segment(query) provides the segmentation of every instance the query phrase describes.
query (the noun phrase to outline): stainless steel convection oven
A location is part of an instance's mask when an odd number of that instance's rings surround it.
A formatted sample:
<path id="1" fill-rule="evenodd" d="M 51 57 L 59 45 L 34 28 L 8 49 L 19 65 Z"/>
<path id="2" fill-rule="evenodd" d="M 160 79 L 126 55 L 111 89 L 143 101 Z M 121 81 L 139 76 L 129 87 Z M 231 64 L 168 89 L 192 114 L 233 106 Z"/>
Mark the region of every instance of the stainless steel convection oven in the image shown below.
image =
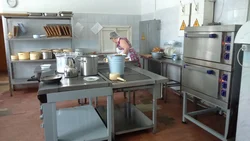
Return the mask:
<path id="1" fill-rule="evenodd" d="M 225 25 L 221 26 L 213 26 L 191 27 L 186 28 L 185 32 L 184 45 L 184 64 L 182 74 L 183 105 L 183 122 L 186 122 L 186 119 L 192 122 L 224 141 L 235 137 L 236 126 L 239 96 L 240 88 L 241 72 L 241 68 L 237 62 L 237 53 L 241 46 L 242 45 L 234 44 L 234 39 L 236 34 L 240 27 L 239 25 Z M 204 114 L 208 112 L 214 112 L 217 111 L 223 111 L 226 116 L 225 133 L 221 134 L 200 122 L 193 117 L 194 115 Z M 197 111 L 187 112 L 187 95 L 190 95 L 194 97 L 202 100 L 210 104 L 214 105 L 214 107 L 203 110 Z M 240 59 L 242 59 L 242 54 L 240 54 Z"/>

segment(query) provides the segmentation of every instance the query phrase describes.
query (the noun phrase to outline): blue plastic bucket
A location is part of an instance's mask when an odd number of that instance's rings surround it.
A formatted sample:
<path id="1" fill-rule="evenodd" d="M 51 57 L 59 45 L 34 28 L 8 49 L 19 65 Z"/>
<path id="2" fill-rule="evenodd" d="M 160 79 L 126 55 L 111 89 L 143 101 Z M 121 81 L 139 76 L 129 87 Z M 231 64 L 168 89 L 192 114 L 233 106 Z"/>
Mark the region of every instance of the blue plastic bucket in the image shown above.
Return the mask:
<path id="1" fill-rule="evenodd" d="M 110 71 L 110 73 L 120 73 L 118 74 L 122 75 L 124 74 L 125 62 L 125 57 L 127 56 L 121 55 L 108 55 L 107 57 L 108 59 Z"/>

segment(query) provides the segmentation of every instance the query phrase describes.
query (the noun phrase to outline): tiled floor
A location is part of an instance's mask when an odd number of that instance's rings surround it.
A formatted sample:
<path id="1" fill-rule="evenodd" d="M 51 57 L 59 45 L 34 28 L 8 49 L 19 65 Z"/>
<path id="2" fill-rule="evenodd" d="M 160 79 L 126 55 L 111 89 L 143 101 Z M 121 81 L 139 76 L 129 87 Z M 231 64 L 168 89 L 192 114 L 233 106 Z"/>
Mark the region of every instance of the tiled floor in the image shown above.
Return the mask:
<path id="1" fill-rule="evenodd" d="M 44 141 L 43 133 L 43 129 L 39 127 L 42 122 L 39 118 L 40 113 L 39 108 L 39 102 L 36 96 L 36 89 L 27 89 L 27 90 L 15 92 L 13 97 L 10 97 L 8 92 L 1 91 L 0 100 L 3 100 L 0 103 L 0 108 L 8 108 L 8 111 L 3 115 L 0 114 L 0 141 Z M 190 122 L 187 124 L 182 124 L 181 120 L 182 110 L 182 103 L 180 98 L 176 95 L 169 91 L 168 96 L 168 101 L 166 104 L 161 100 L 157 100 L 160 108 L 158 111 L 158 132 L 152 135 L 151 130 L 137 132 L 135 133 L 118 136 L 117 135 L 116 140 L 121 141 L 188 141 L 219 141 L 219 140 L 205 131 Z M 223 130 L 224 124 L 224 120 L 221 116 L 208 115 L 206 116 L 200 116 L 197 118 L 204 123 L 211 126 L 215 129 L 220 131 Z M 137 97 L 136 103 L 145 103 L 145 101 L 150 103 L 151 95 L 144 91 L 139 91 L 136 93 Z M 68 102 L 59 103 L 58 106 L 59 108 L 66 107 L 77 106 L 77 101 L 66 101 Z M 119 103 L 124 101 L 123 94 L 115 94 L 115 103 Z M 105 103 L 105 98 L 100 98 L 100 104 Z M 189 110 L 195 106 L 189 103 Z M 151 116 L 152 112 L 147 112 L 146 115 Z"/>
<path id="2" fill-rule="evenodd" d="M 0 72 L 0 84 L 7 84 L 8 82 L 8 73 L 6 72 Z"/>

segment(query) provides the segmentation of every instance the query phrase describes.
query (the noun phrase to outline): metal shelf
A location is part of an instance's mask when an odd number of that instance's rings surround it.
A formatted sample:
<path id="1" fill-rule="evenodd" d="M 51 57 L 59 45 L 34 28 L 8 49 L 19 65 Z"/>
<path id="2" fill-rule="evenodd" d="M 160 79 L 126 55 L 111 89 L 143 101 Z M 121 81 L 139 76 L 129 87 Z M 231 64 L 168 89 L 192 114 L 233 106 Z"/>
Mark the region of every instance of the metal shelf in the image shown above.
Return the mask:
<path id="1" fill-rule="evenodd" d="M 114 118 L 115 124 L 114 122 L 115 130 L 115 134 L 118 135 L 119 135 L 136 131 L 138 131 L 153 128 L 153 122 L 136 107 L 133 105 L 129 103 L 123 103 L 125 104 L 115 105 L 114 112 Z M 105 123 L 105 124 L 107 123 L 107 119 L 106 117 L 107 111 L 106 107 L 102 106 L 96 108 L 97 111 Z"/>
<path id="2" fill-rule="evenodd" d="M 104 124 L 99 116 L 95 110 L 93 106 L 85 106 L 77 107 L 73 108 L 61 109 L 57 111 L 57 122 L 58 140 L 69 141 L 78 141 L 107 140 L 108 138 L 108 134 L 106 126 Z"/>
<path id="3" fill-rule="evenodd" d="M 13 41 L 31 41 L 35 40 L 33 41 L 38 40 L 61 40 L 72 39 L 72 37 L 68 36 L 63 36 L 59 37 L 44 37 L 40 38 L 26 37 L 21 37 L 8 39 L 6 40 Z"/>
<path id="4" fill-rule="evenodd" d="M 16 79 L 12 79 L 12 84 L 15 85 L 28 84 L 38 84 L 38 81 L 29 81 L 27 80 L 31 78 L 18 78 Z"/>
<path id="5" fill-rule="evenodd" d="M 43 19 L 58 20 L 71 20 L 72 17 L 67 17 L 53 16 L 8 16 L 8 15 L 3 17 L 7 18 L 11 19 L 9 18 L 14 19 Z"/>
<path id="6" fill-rule="evenodd" d="M 56 59 L 48 59 L 44 60 L 40 59 L 42 60 L 14 60 L 10 62 L 15 63 L 30 63 L 43 62 L 56 62 Z"/>

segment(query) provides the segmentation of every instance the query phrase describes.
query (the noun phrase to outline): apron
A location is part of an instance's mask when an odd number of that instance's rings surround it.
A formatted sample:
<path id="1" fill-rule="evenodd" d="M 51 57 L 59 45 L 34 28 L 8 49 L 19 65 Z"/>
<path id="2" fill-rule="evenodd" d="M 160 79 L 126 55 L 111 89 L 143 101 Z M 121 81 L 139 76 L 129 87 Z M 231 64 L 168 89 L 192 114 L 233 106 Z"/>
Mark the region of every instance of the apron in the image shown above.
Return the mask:
<path id="1" fill-rule="evenodd" d="M 118 54 L 125 54 L 123 53 L 124 49 L 121 47 L 120 46 L 120 41 L 121 39 L 126 41 L 127 42 L 129 46 L 129 50 L 126 58 L 129 58 L 129 61 L 137 61 L 138 63 L 138 67 L 141 67 L 139 58 L 136 52 L 129 41 L 128 40 L 127 38 L 119 38 L 118 41 L 116 50 Z"/>

